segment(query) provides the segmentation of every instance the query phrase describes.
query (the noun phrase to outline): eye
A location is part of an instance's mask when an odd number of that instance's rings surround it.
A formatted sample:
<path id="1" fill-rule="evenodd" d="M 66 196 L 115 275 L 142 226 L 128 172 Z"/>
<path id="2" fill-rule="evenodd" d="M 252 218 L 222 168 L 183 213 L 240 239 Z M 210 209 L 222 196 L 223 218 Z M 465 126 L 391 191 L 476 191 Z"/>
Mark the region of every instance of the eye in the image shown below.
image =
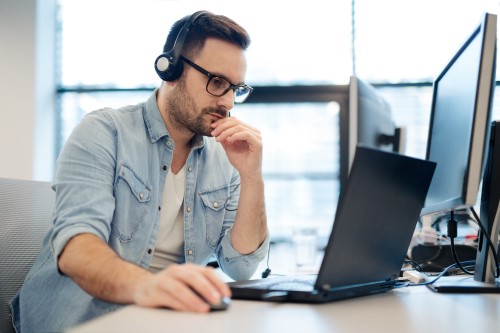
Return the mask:
<path id="1" fill-rule="evenodd" d="M 215 76 L 211 79 L 210 83 L 214 88 L 219 89 L 225 89 L 228 87 L 228 83 L 225 79 Z"/>

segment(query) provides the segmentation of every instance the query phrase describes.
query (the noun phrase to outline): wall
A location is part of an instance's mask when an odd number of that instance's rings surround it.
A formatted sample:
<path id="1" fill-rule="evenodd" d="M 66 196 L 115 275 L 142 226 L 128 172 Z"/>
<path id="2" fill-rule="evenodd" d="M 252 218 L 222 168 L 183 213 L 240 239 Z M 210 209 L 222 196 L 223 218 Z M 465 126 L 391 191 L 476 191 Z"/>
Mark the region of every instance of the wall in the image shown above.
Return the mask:
<path id="1" fill-rule="evenodd" d="M 54 135 L 54 102 L 55 72 L 54 68 L 55 12 L 55 0 L 0 0 L 0 157 L 0 177 L 42 180 L 51 180 L 54 157 L 53 149 Z"/>

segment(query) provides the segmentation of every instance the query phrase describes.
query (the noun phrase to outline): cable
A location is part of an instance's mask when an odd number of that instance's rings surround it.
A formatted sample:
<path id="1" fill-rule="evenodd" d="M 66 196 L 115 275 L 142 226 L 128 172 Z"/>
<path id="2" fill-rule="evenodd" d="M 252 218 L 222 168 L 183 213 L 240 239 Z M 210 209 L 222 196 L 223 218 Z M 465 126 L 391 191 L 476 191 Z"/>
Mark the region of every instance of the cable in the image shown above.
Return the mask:
<path id="1" fill-rule="evenodd" d="M 493 258 L 494 258 L 496 270 L 496 274 L 495 276 L 496 278 L 500 277 L 500 271 L 498 258 L 495 247 L 487 231 L 481 222 L 478 216 L 473 207 L 469 208 L 472 212 L 476 221 L 488 243 L 488 245 L 491 250 Z"/>
<path id="2" fill-rule="evenodd" d="M 454 258 L 455 262 L 462 271 L 466 274 L 470 275 L 474 275 L 474 273 L 467 270 L 462 265 L 456 253 L 454 240 L 457 236 L 457 221 L 455 218 L 455 212 L 452 210 L 450 213 L 450 219 L 448 220 L 448 224 L 447 231 L 449 239 L 450 239 L 451 251 Z"/>
<path id="3" fill-rule="evenodd" d="M 270 250 L 271 246 L 269 245 L 268 249 L 267 258 L 267 268 L 261 273 L 262 278 L 266 278 L 270 275 L 271 271 L 271 270 L 269 267 L 269 262 Z M 229 196 L 224 203 L 224 209 L 226 209 L 228 211 L 237 211 L 238 208 L 232 209 L 227 208 L 227 204 L 230 198 Z M 235 187 L 233 191 L 233 192 L 237 190 L 240 185 L 240 183 L 238 183 Z"/>
<path id="4" fill-rule="evenodd" d="M 451 210 L 450 214 L 450 218 L 448 221 L 448 236 L 450 240 L 451 249 L 455 262 L 455 264 L 449 266 L 442 272 L 446 273 L 450 269 L 457 266 L 466 274 L 470 275 L 474 275 L 474 273 L 468 270 L 463 266 L 456 253 L 455 248 L 454 240 L 457 235 L 457 222 L 455 218 L 455 212 Z M 496 278 L 500 277 L 500 269 L 496 252 L 495 247 L 488 234 L 488 233 L 482 224 L 478 216 L 473 207 L 470 208 L 470 209 L 475 219 L 476 224 L 480 227 L 481 231 L 486 239 L 489 247 L 491 251 L 495 262 L 496 272 Z M 439 277 L 443 275 L 439 275 Z"/>
<path id="5" fill-rule="evenodd" d="M 419 272 L 424 272 L 424 269 L 418 262 L 411 259 L 405 259 L 404 262 L 412 266 L 413 269 Z"/>
<path id="6" fill-rule="evenodd" d="M 452 269 L 459 266 L 455 263 L 448 266 L 439 273 L 435 278 L 430 281 L 428 281 L 421 283 L 409 283 L 404 286 L 406 286 L 410 287 L 417 286 L 427 286 L 432 284 L 439 280 L 439 279 L 445 275 Z M 474 267 L 472 266 L 475 264 L 475 260 L 468 260 L 470 261 L 466 261 L 459 263 L 462 265 Z"/>
<path id="7" fill-rule="evenodd" d="M 456 253 L 455 247 L 454 240 L 452 237 L 450 240 L 452 254 L 457 265 L 464 273 L 470 275 L 474 275 L 474 273 L 470 271 L 469 271 L 464 267 L 462 265 Z"/>
<path id="8" fill-rule="evenodd" d="M 271 244 L 269 244 L 267 258 L 267 264 L 266 262 L 267 268 L 261 273 L 262 278 L 266 278 L 270 275 L 271 271 L 271 269 L 269 267 L 269 262 L 270 252 Z"/>
<path id="9" fill-rule="evenodd" d="M 450 265 L 444 269 L 432 280 L 422 283 L 406 283 L 402 285 L 402 287 L 421 286 L 428 286 L 434 283 L 449 272 L 452 268 L 458 267 L 463 272 L 467 274 L 474 274 L 465 269 L 467 268 L 475 266 L 476 262 L 475 260 L 460 262 L 454 248 L 454 239 L 457 235 L 457 227 L 454 212 L 453 210 L 450 214 L 450 218 L 448 221 L 448 236 L 450 240 L 452 252 L 456 263 Z M 500 277 L 500 268 L 495 247 L 487 231 L 481 222 L 474 208 L 470 206 L 470 208 L 475 220 L 474 222 L 480 227 L 481 231 L 488 242 L 488 246 L 492 253 L 495 262 L 496 270 L 496 278 Z M 421 271 L 421 266 L 412 261 L 406 261 L 418 271 Z"/>
<path id="10" fill-rule="evenodd" d="M 270 244 L 268 248 L 267 261 L 267 268 L 261 273 L 262 278 L 266 278 L 270 275 L 271 271 L 271 269 L 269 268 L 269 264 L 270 246 L 271 248 Z M 227 208 L 227 204 L 230 198 L 230 196 L 229 196 L 224 203 L 224 209 L 226 209 L 228 211 L 237 211 L 238 208 L 232 209 Z M 238 183 L 235 187 L 233 191 L 233 192 L 237 190 L 240 185 L 240 183 Z"/>

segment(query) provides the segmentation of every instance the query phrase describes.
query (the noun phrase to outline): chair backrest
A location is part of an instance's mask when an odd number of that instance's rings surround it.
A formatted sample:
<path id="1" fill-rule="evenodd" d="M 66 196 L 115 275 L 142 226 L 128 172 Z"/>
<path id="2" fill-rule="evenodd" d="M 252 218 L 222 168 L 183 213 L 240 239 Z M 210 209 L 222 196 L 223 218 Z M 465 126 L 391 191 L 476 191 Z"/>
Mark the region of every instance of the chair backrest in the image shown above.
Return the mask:
<path id="1" fill-rule="evenodd" d="M 52 213 L 55 195 L 48 182 L 8 179 L 0 178 L 0 333 L 10 333 L 15 331 L 12 326 L 8 303 L 17 292 L 21 286 L 27 273 L 41 250 L 43 239 L 52 224 Z"/>

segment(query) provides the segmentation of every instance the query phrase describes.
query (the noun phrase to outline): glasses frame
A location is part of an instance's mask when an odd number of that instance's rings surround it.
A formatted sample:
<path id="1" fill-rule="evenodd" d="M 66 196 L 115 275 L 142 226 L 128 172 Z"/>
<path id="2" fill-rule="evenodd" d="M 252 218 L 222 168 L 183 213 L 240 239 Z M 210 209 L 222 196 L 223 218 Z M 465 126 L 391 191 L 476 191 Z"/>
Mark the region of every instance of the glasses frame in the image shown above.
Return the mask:
<path id="1" fill-rule="evenodd" d="M 225 78 L 214 74 L 210 72 L 188 59 L 183 56 L 180 56 L 180 60 L 181 59 L 188 64 L 193 68 L 199 72 L 203 74 L 208 78 L 206 86 L 206 91 L 211 95 L 216 97 L 220 97 L 225 95 L 229 90 L 232 90 L 234 94 L 234 103 L 242 103 L 249 97 L 253 90 L 253 88 L 246 84 L 234 84 Z M 215 94 L 209 91 L 208 89 L 210 82 L 215 78 L 225 81 L 229 84 L 229 87 L 224 90 L 221 94 Z M 237 100 L 236 89 L 243 88 L 248 90 L 248 94 L 241 100 Z"/>

